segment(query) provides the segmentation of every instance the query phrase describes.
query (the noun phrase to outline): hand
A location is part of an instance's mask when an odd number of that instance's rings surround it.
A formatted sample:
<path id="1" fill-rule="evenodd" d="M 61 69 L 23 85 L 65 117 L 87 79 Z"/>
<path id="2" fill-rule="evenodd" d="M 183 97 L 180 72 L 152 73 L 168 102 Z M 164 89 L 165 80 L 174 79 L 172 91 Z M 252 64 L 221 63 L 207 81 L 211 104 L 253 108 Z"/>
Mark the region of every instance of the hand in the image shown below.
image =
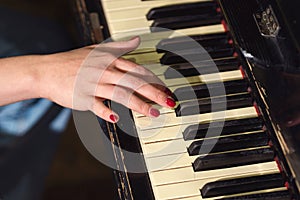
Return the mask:
<path id="1" fill-rule="evenodd" d="M 39 79 L 39 91 L 40 97 L 47 98 L 65 107 L 83 111 L 89 110 L 93 112 L 98 116 L 110 122 L 117 122 L 119 118 L 118 114 L 111 110 L 102 103 L 106 98 L 122 104 L 131 109 L 147 116 L 155 117 L 159 117 L 159 111 L 151 106 L 151 104 L 145 102 L 145 98 L 166 107 L 174 107 L 176 102 L 170 97 L 171 93 L 160 80 L 153 73 L 141 66 L 119 57 L 137 48 L 140 40 L 136 37 L 129 41 L 108 43 L 90 46 L 67 52 L 48 55 L 43 63 L 44 67 L 40 67 L 38 75 Z"/>

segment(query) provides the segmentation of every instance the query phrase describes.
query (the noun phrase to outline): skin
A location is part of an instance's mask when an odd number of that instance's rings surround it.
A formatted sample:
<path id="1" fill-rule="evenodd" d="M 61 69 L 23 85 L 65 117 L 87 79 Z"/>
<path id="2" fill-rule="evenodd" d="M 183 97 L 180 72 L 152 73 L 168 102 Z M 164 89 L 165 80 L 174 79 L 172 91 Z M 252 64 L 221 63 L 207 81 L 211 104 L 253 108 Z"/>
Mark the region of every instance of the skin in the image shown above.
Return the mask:
<path id="1" fill-rule="evenodd" d="M 23 100 L 34 98 L 46 98 L 64 107 L 82 111 L 91 111 L 101 118 L 114 123 L 120 118 L 116 113 L 103 104 L 104 99 L 110 99 L 125 105 L 129 108 L 147 116 L 153 117 L 157 117 L 156 109 L 152 108 L 151 104 L 147 103 L 146 99 L 150 100 L 164 107 L 170 107 L 167 102 L 170 93 L 163 84 L 153 73 L 141 66 L 118 57 L 137 48 L 140 42 L 139 38 L 136 37 L 128 41 L 108 43 L 95 46 L 89 46 L 71 51 L 47 55 L 34 55 L 15 57 L 0 59 L 0 72 L 1 76 L 0 83 L 2 87 L 0 91 L 0 105 L 4 105 Z"/>

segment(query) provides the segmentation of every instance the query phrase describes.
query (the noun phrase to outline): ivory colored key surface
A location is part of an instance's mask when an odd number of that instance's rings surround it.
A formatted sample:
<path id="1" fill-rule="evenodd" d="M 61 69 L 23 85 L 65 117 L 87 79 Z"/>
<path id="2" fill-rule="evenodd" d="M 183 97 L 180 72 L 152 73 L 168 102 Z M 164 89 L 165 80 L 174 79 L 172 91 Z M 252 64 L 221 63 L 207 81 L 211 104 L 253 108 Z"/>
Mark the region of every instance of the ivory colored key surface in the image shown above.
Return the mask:
<path id="1" fill-rule="evenodd" d="M 165 127 L 176 126 L 176 125 L 195 124 L 203 122 L 208 122 L 214 120 L 230 119 L 249 118 L 257 115 L 257 110 L 253 107 L 248 107 L 244 108 L 230 110 L 222 111 L 212 113 L 208 113 L 197 115 L 184 116 L 180 117 L 176 117 L 175 113 L 173 112 L 164 114 L 157 118 L 144 117 L 138 117 L 134 116 L 135 123 L 138 130 L 138 131 L 142 130 L 157 129 Z"/>
<path id="2" fill-rule="evenodd" d="M 167 170 L 162 170 L 150 172 L 150 176 L 152 180 L 152 185 L 155 186 L 185 182 L 189 181 L 216 178 L 229 177 L 233 174 L 239 175 L 251 173 L 258 174 L 262 172 L 279 172 L 277 167 L 276 162 L 267 162 L 265 163 L 255 164 L 237 167 L 206 171 L 194 172 L 192 166 L 188 166 L 180 168 L 176 168 Z"/>
<path id="3" fill-rule="evenodd" d="M 267 174 L 277 172 L 276 168 L 273 168 L 275 164 L 272 164 L 274 165 L 269 168 L 271 169 L 262 170 L 258 169 L 260 168 L 259 165 L 257 169 L 255 166 L 253 171 L 252 169 L 252 172 L 249 165 L 249 171 L 244 171 L 244 169 L 239 170 L 237 169 L 231 169 L 231 173 L 230 171 L 226 176 L 226 174 L 219 176 L 217 175 L 216 177 L 208 178 L 196 179 L 188 181 L 184 181 L 175 183 L 158 185 L 158 186 L 153 185 L 153 188 L 156 199 L 163 200 L 169 199 L 182 198 L 192 196 L 198 196 L 199 199 L 202 199 L 199 190 L 207 183 L 230 177 L 231 178 L 244 177 L 251 176 L 259 174 Z M 150 172 L 150 176 L 151 178 L 151 173 Z M 153 177 L 152 177 L 153 180 L 155 178 Z"/>
<path id="4" fill-rule="evenodd" d="M 126 31 L 131 29 L 148 28 L 151 24 L 153 22 L 146 19 L 146 15 L 151 8 L 177 4 L 183 2 L 179 0 L 154 1 L 149 1 L 145 2 L 138 0 L 117 0 L 113 1 L 102 1 L 103 11 L 104 9 L 105 16 L 107 20 L 111 34 L 121 31 Z M 183 3 L 195 2 L 201 2 L 198 0 L 188 0 Z"/>
<path id="5" fill-rule="evenodd" d="M 135 35 L 141 35 L 147 33 L 151 33 L 149 28 L 152 22 L 146 19 L 146 15 L 151 8 L 169 5 L 175 5 L 173 4 L 183 3 L 182 1 L 178 0 L 169 0 L 151 1 L 129 0 L 124 0 L 108 1 L 102 0 L 102 4 L 105 15 L 110 33 L 113 39 L 117 40 L 121 38 L 128 37 Z M 196 34 L 200 34 L 204 31 L 203 27 L 197 27 L 193 28 L 183 29 L 178 31 L 186 35 Z M 206 31 L 212 33 L 225 28 L 220 25 L 211 28 Z M 189 0 L 184 2 L 185 3 L 196 2 L 200 2 L 205 0 Z M 161 35 L 160 33 L 156 33 L 154 34 Z M 154 36 L 150 36 L 151 39 Z"/>

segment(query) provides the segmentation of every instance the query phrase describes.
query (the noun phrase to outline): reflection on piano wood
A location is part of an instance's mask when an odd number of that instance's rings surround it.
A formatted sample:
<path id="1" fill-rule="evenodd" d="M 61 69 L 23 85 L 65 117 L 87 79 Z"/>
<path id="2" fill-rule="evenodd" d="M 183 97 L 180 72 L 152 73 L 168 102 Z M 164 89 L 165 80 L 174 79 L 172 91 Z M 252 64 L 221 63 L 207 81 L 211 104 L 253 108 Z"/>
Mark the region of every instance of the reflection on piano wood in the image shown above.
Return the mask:
<path id="1" fill-rule="evenodd" d="M 151 70 L 172 90 L 178 102 L 176 109 L 159 108 L 161 113 L 159 118 L 151 119 L 134 112 L 132 113 L 148 173 L 153 196 L 148 194 L 146 198 L 165 199 L 264 199 L 292 199 L 290 192 L 291 186 L 287 179 L 283 177 L 279 162 L 274 161 L 279 157 L 275 151 L 263 118 L 256 107 L 252 92 L 249 88 L 249 82 L 240 66 L 244 64 L 236 52 L 231 35 L 221 16 L 220 8 L 216 2 L 201 0 L 188 0 L 183 3 L 179 0 L 155 0 L 151 1 L 129 0 L 101 0 L 102 6 L 111 36 L 115 40 L 141 34 L 142 43 L 139 49 L 125 56 L 125 58 L 133 60 Z M 192 50 L 182 35 L 188 35 L 204 47 L 216 64 L 217 70 L 204 60 L 194 60 L 198 65 L 192 66 L 185 60 L 171 52 L 161 51 L 161 49 L 179 46 L 184 48 L 179 50 L 181 54 L 194 58 Z M 210 95 L 210 89 L 219 87 L 222 82 L 227 96 Z M 212 102 L 223 103 L 226 97 L 227 110 L 218 109 L 211 111 Z M 159 26 L 176 30 L 177 32 L 158 30 Z M 201 73 L 194 69 L 200 68 Z M 132 199 L 130 195 L 124 198 Z"/>

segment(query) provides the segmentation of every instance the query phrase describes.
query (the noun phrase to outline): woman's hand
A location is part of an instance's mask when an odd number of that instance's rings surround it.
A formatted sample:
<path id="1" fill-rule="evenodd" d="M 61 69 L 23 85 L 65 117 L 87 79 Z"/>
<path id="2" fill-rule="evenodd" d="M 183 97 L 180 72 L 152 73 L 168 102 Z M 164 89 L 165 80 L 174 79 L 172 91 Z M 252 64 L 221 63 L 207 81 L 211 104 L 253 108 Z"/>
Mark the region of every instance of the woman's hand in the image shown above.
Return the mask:
<path id="1" fill-rule="evenodd" d="M 141 66 L 119 57 L 137 48 L 139 44 L 139 38 L 137 37 L 129 41 L 108 43 L 86 47 L 68 52 L 47 55 L 43 60 L 42 67 L 38 68 L 38 92 L 40 97 L 49 99 L 63 106 L 77 110 L 85 111 L 89 110 L 93 112 L 98 116 L 110 122 L 117 122 L 119 118 L 118 114 L 111 110 L 102 103 L 106 98 L 122 104 L 133 110 L 150 117 L 158 117 L 160 112 L 144 101 L 147 99 L 153 101 L 162 106 L 171 107 L 175 106 L 174 100 L 170 97 L 171 93 L 157 77 L 153 73 Z"/>

